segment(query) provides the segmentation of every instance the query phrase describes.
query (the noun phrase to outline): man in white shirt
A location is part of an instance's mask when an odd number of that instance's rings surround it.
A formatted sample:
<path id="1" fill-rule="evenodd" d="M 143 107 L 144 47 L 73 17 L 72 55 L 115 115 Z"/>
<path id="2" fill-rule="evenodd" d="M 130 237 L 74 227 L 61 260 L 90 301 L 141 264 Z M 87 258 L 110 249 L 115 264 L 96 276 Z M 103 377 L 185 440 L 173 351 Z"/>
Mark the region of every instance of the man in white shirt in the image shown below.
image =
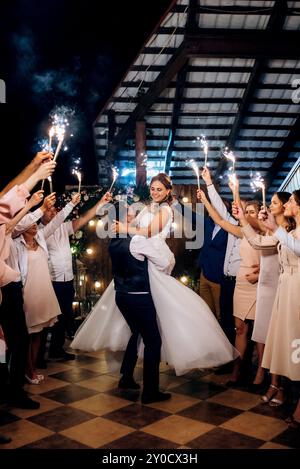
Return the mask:
<path id="1" fill-rule="evenodd" d="M 224 263 L 223 278 L 221 283 L 220 304 L 220 323 L 229 340 L 234 344 L 235 338 L 235 328 L 233 314 L 233 297 L 235 286 L 237 272 L 239 268 L 241 259 L 239 253 L 240 239 L 229 233 L 228 238 Z M 237 225 L 238 221 L 231 216 L 216 189 L 212 181 L 209 169 L 206 167 L 202 172 L 202 177 L 206 184 L 209 197 L 212 205 L 219 213 L 224 220 L 228 220 L 231 223 Z"/>
<path id="2" fill-rule="evenodd" d="M 47 246 L 49 254 L 49 265 L 50 273 L 53 285 L 60 307 L 62 314 L 58 317 L 58 321 L 51 329 L 51 337 L 49 351 L 49 358 L 56 360 L 71 360 L 75 359 L 75 354 L 67 353 L 64 349 L 66 331 L 71 330 L 74 319 L 72 305 L 74 298 L 73 275 L 72 255 L 70 245 L 69 237 L 84 226 L 94 217 L 101 206 L 107 203 L 111 200 L 111 194 L 107 193 L 93 207 L 77 219 L 63 223 L 47 240 Z M 42 367 L 47 367 L 44 359 L 46 342 L 46 337 L 44 333 L 41 345 L 38 361 L 38 365 Z M 50 210 L 46 211 L 42 219 L 43 225 L 47 225 L 57 213 L 57 209 L 53 206 Z"/>

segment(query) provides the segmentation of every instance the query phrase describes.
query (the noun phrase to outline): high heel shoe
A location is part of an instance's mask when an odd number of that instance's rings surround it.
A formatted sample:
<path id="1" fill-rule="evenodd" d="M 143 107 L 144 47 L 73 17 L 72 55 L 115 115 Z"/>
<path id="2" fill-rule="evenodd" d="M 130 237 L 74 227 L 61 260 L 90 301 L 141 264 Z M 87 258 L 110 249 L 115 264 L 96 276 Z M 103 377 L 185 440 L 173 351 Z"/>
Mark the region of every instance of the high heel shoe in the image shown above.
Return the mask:
<path id="1" fill-rule="evenodd" d="M 281 387 L 279 387 L 277 392 L 271 400 L 270 398 L 269 405 L 271 407 L 278 407 L 284 404 L 284 403 L 286 399 L 284 395 L 282 399 L 277 398 L 276 395 L 280 392 L 284 393 L 282 392 L 285 390 Z"/>
<path id="2" fill-rule="evenodd" d="M 289 428 L 295 429 L 299 429 L 300 427 L 300 422 L 295 419 L 293 415 L 289 416 L 286 420 L 285 418 L 285 421 L 288 425 Z"/>
<path id="3" fill-rule="evenodd" d="M 25 375 L 25 377 L 28 383 L 31 384 L 38 385 L 40 384 L 40 380 L 36 377 L 37 378 L 30 378 L 29 376 Z"/>
<path id="4" fill-rule="evenodd" d="M 272 384 L 270 384 L 269 388 L 266 394 L 261 396 L 261 400 L 265 403 L 269 403 L 275 396 L 277 393 L 279 389 L 278 387 Z M 268 396 L 269 389 L 270 391 L 269 395 Z"/>

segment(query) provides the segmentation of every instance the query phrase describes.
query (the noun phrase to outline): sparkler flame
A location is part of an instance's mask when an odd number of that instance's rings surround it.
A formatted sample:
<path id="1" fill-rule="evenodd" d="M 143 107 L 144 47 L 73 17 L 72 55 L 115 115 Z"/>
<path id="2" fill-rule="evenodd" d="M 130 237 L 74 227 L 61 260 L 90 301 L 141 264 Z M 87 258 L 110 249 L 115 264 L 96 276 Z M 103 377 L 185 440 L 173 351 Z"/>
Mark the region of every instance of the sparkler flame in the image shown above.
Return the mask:
<path id="1" fill-rule="evenodd" d="M 118 172 L 116 168 L 114 166 L 112 169 L 113 180 L 111 185 L 108 191 L 110 193 L 116 180 L 118 176 Z"/>
<path id="2" fill-rule="evenodd" d="M 200 178 L 199 169 L 196 162 L 193 160 L 190 161 L 193 171 L 194 170 L 195 173 L 197 178 L 198 190 L 200 190 Z"/>
<path id="3" fill-rule="evenodd" d="M 208 166 L 207 165 L 208 153 L 208 141 L 207 143 L 206 138 L 203 134 L 201 137 L 201 143 L 203 148 L 205 159 L 204 163 L 204 167 Z"/>
<path id="4" fill-rule="evenodd" d="M 255 178 L 251 180 L 251 186 L 253 190 L 260 189 L 262 190 L 262 194 L 263 204 L 264 208 L 266 206 L 265 193 L 265 185 L 264 180 L 261 176 L 260 173 L 257 173 Z"/>
<path id="5" fill-rule="evenodd" d="M 78 193 L 80 193 L 81 187 L 82 175 L 80 171 L 77 168 L 72 170 L 73 174 L 77 176 L 79 185 L 78 186 Z"/>

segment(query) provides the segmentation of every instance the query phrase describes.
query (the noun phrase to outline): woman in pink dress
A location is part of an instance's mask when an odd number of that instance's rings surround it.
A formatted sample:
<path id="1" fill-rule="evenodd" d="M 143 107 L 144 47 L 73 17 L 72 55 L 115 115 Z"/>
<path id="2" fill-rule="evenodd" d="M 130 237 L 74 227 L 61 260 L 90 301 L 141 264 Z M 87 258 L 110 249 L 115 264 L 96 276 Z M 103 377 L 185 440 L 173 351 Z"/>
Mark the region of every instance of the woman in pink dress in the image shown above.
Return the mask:
<path id="1" fill-rule="evenodd" d="M 53 219 L 49 224 L 39 230 L 36 222 L 18 238 L 14 241 L 17 248 L 19 265 L 23 287 L 24 308 L 27 326 L 30 337 L 26 377 L 31 384 L 38 384 L 44 378 L 43 375 L 38 375 L 36 369 L 36 363 L 40 342 L 40 332 L 46 327 L 52 327 L 57 320 L 57 317 L 61 312 L 52 284 L 48 264 L 48 253 L 46 240 L 63 222 L 80 200 L 80 194 L 76 194 L 72 199 Z"/>

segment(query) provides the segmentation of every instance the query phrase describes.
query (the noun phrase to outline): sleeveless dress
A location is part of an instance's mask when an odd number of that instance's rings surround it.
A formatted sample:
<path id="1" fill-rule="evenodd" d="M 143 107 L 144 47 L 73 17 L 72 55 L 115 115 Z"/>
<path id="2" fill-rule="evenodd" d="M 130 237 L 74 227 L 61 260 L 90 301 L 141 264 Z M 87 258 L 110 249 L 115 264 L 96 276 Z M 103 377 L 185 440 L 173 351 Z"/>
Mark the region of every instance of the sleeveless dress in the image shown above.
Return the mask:
<path id="1" fill-rule="evenodd" d="M 181 375 L 194 368 L 209 368 L 229 362 L 236 358 L 239 354 L 227 339 L 218 322 L 206 303 L 193 291 L 167 273 L 159 271 L 149 260 L 148 267 L 151 292 L 156 309 L 162 341 L 161 358 L 174 368 L 177 375 Z M 94 351 L 105 349 L 113 351 L 125 350 L 131 334 L 130 330 L 125 320 L 115 304 L 115 291 L 112 281 L 96 305 L 78 330 L 71 345 L 72 348 L 87 351 Z M 172 220 L 172 209 L 168 207 L 169 213 L 169 219 L 162 232 L 154 236 L 156 247 L 161 250 L 162 257 L 168 248 L 165 240 L 171 230 Z M 147 208 L 137 216 L 140 227 L 147 227 L 155 215 L 151 209 Z M 139 357 L 143 352 L 143 343 L 139 349 Z"/>
<path id="2" fill-rule="evenodd" d="M 277 291 L 273 306 L 271 318 L 266 341 L 262 364 L 263 367 L 269 369 L 270 373 L 287 377 L 294 381 L 300 381 L 300 315 L 299 296 L 300 274 L 300 258 L 289 249 L 283 245 L 279 244 L 278 247 L 280 267 L 280 272 Z M 293 235 L 299 239 L 299 234 L 294 230 Z"/>
<path id="3" fill-rule="evenodd" d="M 28 250 L 28 273 L 23 291 L 25 319 L 29 334 L 39 332 L 44 328 L 53 326 L 57 320 L 57 316 L 61 314 L 60 308 L 52 284 L 49 272 L 47 255 L 39 245 L 37 250 Z"/>
<path id="4" fill-rule="evenodd" d="M 244 321 L 247 319 L 251 320 L 255 320 L 255 315 L 257 295 L 257 283 L 252 284 L 246 279 L 246 275 L 251 273 L 255 269 L 251 266 L 260 264 L 260 251 L 254 249 L 244 236 L 240 244 L 240 250 L 241 260 L 240 267 L 237 274 L 233 302 L 233 316 L 239 318 Z"/>

